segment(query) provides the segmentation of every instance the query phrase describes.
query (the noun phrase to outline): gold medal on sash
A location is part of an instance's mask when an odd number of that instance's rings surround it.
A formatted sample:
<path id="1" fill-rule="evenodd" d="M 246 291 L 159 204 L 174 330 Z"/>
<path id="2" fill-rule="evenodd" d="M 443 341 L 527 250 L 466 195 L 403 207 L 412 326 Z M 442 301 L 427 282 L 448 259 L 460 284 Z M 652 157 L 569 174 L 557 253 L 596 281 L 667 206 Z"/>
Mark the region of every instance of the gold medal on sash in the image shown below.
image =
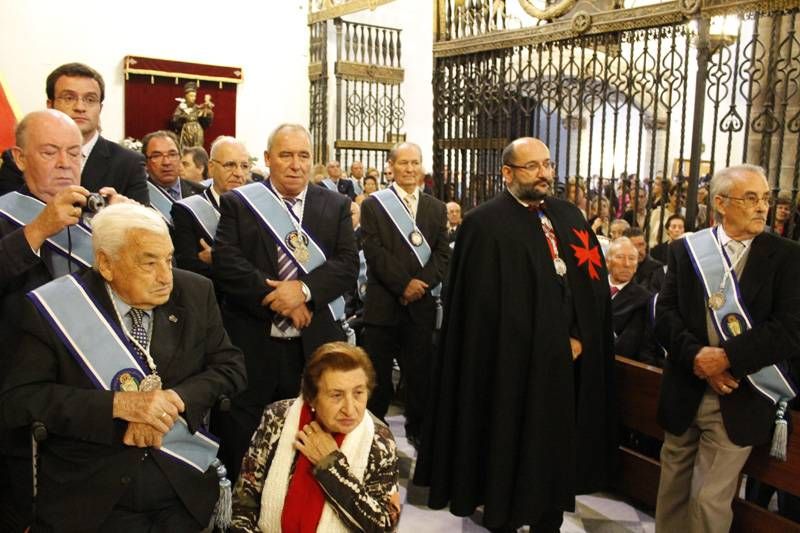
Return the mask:
<path id="1" fill-rule="evenodd" d="M 310 260 L 310 253 L 307 245 L 308 241 L 308 237 L 299 233 L 298 231 L 293 231 L 287 235 L 286 242 L 288 246 L 293 253 L 295 259 L 304 265 Z"/>
<path id="2" fill-rule="evenodd" d="M 415 229 L 409 235 L 409 240 L 413 246 L 418 247 L 422 245 L 424 241 L 423 236 L 419 231 Z"/>
<path id="3" fill-rule="evenodd" d="M 725 295 L 722 291 L 711 293 L 708 299 L 708 307 L 713 310 L 716 311 L 720 309 L 725 305 L 726 299 Z"/>

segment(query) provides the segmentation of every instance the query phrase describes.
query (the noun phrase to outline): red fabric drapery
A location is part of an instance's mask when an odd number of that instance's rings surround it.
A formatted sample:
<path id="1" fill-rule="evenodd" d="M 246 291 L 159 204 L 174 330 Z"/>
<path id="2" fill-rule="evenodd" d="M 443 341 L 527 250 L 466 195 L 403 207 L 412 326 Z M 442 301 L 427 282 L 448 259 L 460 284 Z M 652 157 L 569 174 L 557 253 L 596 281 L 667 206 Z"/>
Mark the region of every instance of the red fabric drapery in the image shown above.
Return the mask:
<path id="1" fill-rule="evenodd" d="M 170 128 L 170 120 L 178 103 L 175 98 L 184 98 L 183 87 L 186 82 L 192 81 L 198 83 L 197 102 L 202 103 L 206 94 L 210 94 L 214 105 L 214 120 L 210 127 L 205 130 L 205 147 L 208 151 L 211 143 L 219 135 L 236 135 L 236 85 L 242 81 L 242 69 L 238 67 L 228 67 L 131 56 L 126 56 L 125 61 L 125 136 L 138 139 L 152 131 Z"/>

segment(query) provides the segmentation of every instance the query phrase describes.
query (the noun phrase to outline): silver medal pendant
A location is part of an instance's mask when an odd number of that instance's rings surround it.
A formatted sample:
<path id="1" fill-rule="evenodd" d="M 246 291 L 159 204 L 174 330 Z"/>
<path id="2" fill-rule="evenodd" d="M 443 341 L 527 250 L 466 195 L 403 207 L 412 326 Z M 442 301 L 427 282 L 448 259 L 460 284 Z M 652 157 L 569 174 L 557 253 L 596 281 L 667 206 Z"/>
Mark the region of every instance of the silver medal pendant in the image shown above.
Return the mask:
<path id="1" fill-rule="evenodd" d="M 567 267 L 565 262 L 559 257 L 553 258 L 556 273 L 560 276 L 564 276 L 567 271 Z"/>
<path id="2" fill-rule="evenodd" d="M 149 374 L 140 382 L 139 386 L 139 390 L 143 392 L 147 392 L 162 389 L 162 382 L 160 376 L 157 374 Z"/>
<path id="3" fill-rule="evenodd" d="M 421 233 L 417 230 L 416 229 L 410 233 L 409 237 L 410 243 L 416 247 L 422 246 L 423 242 L 423 237 Z"/>
<path id="4" fill-rule="evenodd" d="M 708 301 L 708 307 L 713 310 L 716 311 L 720 309 L 725 305 L 726 299 L 724 292 L 714 292 L 709 296 Z"/>

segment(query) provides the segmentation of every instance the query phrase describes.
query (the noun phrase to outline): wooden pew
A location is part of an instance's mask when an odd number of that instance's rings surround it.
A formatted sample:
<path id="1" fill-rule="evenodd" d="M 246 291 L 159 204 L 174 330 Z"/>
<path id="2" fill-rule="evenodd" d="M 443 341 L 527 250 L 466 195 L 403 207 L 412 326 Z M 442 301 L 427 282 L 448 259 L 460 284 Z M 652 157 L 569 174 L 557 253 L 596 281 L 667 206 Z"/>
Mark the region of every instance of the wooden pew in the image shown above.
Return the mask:
<path id="1" fill-rule="evenodd" d="M 663 440 L 663 431 L 656 422 L 656 417 L 662 369 L 617 355 L 616 371 L 619 417 L 622 425 L 653 438 Z M 792 412 L 792 425 L 795 429 L 789 437 L 786 463 L 769 457 L 769 448 L 765 446 L 755 448 L 743 470 L 745 474 L 751 475 L 781 490 L 800 496 L 800 429 L 800 413 Z M 655 508 L 660 468 L 658 461 L 625 447 L 620 446 L 620 476 L 618 482 L 618 490 L 627 497 L 649 508 Z M 733 502 L 734 520 L 731 531 L 738 533 L 758 533 L 765 532 L 800 533 L 800 524 L 786 519 L 737 497 Z"/>

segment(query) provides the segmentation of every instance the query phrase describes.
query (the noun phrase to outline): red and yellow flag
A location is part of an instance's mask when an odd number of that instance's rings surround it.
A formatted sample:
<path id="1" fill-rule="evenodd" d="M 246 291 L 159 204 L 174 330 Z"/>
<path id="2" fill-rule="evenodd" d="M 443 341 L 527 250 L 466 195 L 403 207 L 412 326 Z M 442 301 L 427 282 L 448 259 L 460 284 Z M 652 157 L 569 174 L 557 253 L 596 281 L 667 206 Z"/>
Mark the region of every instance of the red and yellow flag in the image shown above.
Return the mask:
<path id="1" fill-rule="evenodd" d="M 20 117 L 19 111 L 17 106 L 10 94 L 8 89 L 8 85 L 4 80 L 2 75 L 0 75 L 0 152 L 15 145 L 14 135 L 14 131 Z"/>

